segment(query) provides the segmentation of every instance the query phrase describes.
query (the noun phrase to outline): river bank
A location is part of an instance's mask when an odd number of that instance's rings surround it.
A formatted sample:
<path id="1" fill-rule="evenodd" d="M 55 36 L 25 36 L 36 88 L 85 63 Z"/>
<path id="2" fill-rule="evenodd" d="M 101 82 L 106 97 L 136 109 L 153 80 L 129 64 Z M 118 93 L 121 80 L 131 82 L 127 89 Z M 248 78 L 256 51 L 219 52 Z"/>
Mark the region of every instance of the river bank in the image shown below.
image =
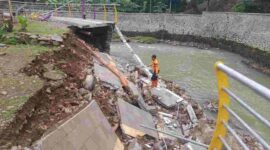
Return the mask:
<path id="1" fill-rule="evenodd" d="M 239 54 L 244 57 L 248 58 L 247 60 L 243 61 L 244 64 L 259 71 L 267 74 L 270 75 L 270 63 L 268 62 L 270 59 L 270 53 L 268 52 L 257 49 L 252 48 L 248 46 L 230 41 L 222 40 L 220 41 L 216 39 L 207 39 L 200 37 L 193 37 L 185 36 L 179 40 L 175 40 L 175 36 L 172 41 L 170 38 L 166 39 L 161 39 L 159 35 L 158 37 L 156 34 L 145 33 L 147 34 L 136 33 L 124 32 L 127 37 L 126 36 L 128 42 L 151 44 L 162 43 L 171 45 L 176 46 L 181 46 L 194 47 L 200 49 L 218 49 L 232 52 L 236 54 Z M 114 35 L 112 41 L 115 42 L 120 42 L 120 41 L 119 37 Z"/>

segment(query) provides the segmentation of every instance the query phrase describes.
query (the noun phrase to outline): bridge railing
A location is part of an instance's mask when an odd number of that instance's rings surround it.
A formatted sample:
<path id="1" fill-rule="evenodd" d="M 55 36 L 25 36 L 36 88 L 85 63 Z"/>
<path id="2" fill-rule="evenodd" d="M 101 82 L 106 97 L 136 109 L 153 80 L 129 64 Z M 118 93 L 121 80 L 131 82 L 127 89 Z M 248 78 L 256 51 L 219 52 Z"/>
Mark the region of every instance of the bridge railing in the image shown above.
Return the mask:
<path id="1" fill-rule="evenodd" d="M 12 1 L 11 3 L 13 12 L 17 15 L 22 14 L 26 15 L 35 14 L 43 14 L 49 12 L 53 12 L 54 17 L 55 16 L 70 17 L 77 17 L 81 18 L 85 15 L 86 18 L 96 19 L 108 21 L 114 21 L 116 24 L 118 21 L 118 12 L 117 8 L 118 4 L 92 4 L 86 3 L 83 5 L 79 3 L 73 3 L 72 0 L 70 2 L 64 3 L 44 3 L 30 2 L 26 2 Z M 8 11 L 8 1 L 0 1 L 1 2 L 0 9 L 5 10 L 3 11 Z"/>
<path id="2" fill-rule="evenodd" d="M 230 126 L 228 122 L 229 120 L 229 116 L 234 117 L 256 140 L 258 142 L 262 145 L 265 149 L 270 150 L 270 146 L 263 137 L 254 130 L 235 112 L 229 107 L 230 103 L 230 98 L 236 102 L 259 121 L 263 123 L 270 130 L 270 122 L 257 112 L 229 89 L 228 77 L 232 78 L 238 81 L 252 90 L 259 95 L 263 97 L 270 102 L 270 91 L 269 89 L 250 79 L 225 65 L 221 62 L 217 62 L 215 65 L 216 76 L 217 76 L 219 102 L 218 107 L 218 114 L 216 122 L 216 126 L 211 142 L 209 146 L 209 150 L 222 150 L 223 144 L 226 149 L 230 150 L 232 149 L 226 140 L 225 141 L 227 132 L 228 130 L 244 150 L 249 150 L 249 147 L 245 144 L 241 138 L 234 129 Z"/>

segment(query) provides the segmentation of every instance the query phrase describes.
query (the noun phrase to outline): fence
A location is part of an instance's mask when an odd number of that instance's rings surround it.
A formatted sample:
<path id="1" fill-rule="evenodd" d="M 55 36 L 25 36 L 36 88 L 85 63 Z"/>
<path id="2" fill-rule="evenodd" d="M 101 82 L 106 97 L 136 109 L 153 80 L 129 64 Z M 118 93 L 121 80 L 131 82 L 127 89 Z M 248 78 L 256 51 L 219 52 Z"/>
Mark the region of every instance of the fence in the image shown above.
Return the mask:
<path id="1" fill-rule="evenodd" d="M 34 14 L 42 14 L 52 12 L 54 16 L 73 17 L 84 17 L 93 19 L 97 19 L 101 20 L 118 22 L 118 17 L 117 4 L 84 4 L 84 5 L 76 3 L 72 3 L 72 1 L 65 3 L 48 3 L 24 2 L 13 1 L 11 2 L 13 13 L 14 15 L 18 15 L 22 14 L 27 15 Z M 10 11 L 8 10 L 9 6 L 8 1 L 0 1 L 0 9 L 4 10 L 6 12 Z"/>
<path id="2" fill-rule="evenodd" d="M 230 77 L 238 81 L 244 85 L 248 87 L 256 93 L 266 99 L 270 102 L 270 90 L 267 88 L 250 79 L 225 65 L 221 62 L 217 62 L 215 65 L 215 69 L 217 78 L 218 86 L 219 103 L 218 110 L 218 114 L 216 124 L 216 128 L 211 141 L 209 148 L 209 150 L 218 149 L 216 150 L 221 150 L 223 145 L 229 150 L 231 150 L 230 145 L 226 142 L 225 138 L 228 130 L 244 150 L 249 150 L 249 148 L 242 140 L 235 130 L 228 124 L 229 116 L 233 117 L 242 124 L 251 135 L 260 143 L 261 143 L 264 148 L 268 150 L 270 149 L 270 145 L 265 141 L 263 137 L 254 130 L 235 112 L 229 107 L 230 103 L 230 98 L 237 102 L 241 106 L 249 113 L 254 116 L 254 117 L 265 125 L 270 129 L 270 122 L 257 112 L 243 100 L 232 92 L 229 88 L 228 77 Z"/>

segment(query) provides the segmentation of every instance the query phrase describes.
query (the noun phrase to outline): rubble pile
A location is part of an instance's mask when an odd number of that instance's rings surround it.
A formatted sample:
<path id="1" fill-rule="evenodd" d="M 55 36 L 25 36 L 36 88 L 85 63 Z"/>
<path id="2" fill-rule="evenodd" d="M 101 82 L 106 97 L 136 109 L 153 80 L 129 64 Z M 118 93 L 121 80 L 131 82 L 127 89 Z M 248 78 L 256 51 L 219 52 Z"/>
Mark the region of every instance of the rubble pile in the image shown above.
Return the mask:
<path id="1" fill-rule="evenodd" d="M 27 103 L 18 111 L 15 119 L 0 134 L 0 145 L 3 145 L 2 149 L 10 147 L 14 145 L 29 147 L 50 129 L 62 123 L 66 119 L 85 107 L 90 101 L 95 100 L 115 132 L 127 150 L 152 149 L 156 150 L 171 149 L 179 150 L 192 149 L 206 149 L 176 137 L 182 137 L 209 145 L 215 124 L 204 115 L 203 110 L 186 92 L 173 82 L 161 79 L 159 81 L 159 87 L 154 88 L 150 88 L 150 79 L 143 73 L 146 68 L 134 67 L 124 67 L 113 59 L 107 54 L 98 52 L 98 50 L 92 46 L 86 47 L 81 45 L 78 41 L 76 36 L 72 34 L 67 34 L 64 39 L 64 45 L 61 45 L 62 49 L 51 54 L 47 53 L 39 56 L 28 65 L 21 70 L 29 75 L 36 75 L 43 79 L 45 83 L 44 87 L 29 99 Z M 121 70 L 128 80 L 129 91 L 124 90 L 118 77 L 96 58 L 93 52 L 99 53 L 102 58 L 105 62 L 109 62 Z M 248 142 L 253 142 L 246 138 Z M 163 131 L 164 133 L 158 132 Z"/>

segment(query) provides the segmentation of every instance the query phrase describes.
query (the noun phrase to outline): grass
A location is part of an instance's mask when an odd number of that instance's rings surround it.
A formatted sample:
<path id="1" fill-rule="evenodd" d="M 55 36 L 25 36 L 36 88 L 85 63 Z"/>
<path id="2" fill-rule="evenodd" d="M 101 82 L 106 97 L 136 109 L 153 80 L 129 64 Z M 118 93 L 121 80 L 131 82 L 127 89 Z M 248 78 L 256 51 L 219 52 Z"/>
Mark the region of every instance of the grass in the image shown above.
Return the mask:
<path id="1" fill-rule="evenodd" d="M 47 22 L 33 21 L 29 21 L 27 28 L 27 29 L 26 33 L 27 32 L 35 34 L 48 35 L 56 34 L 60 35 L 68 31 L 68 29 L 67 28 L 59 27 L 54 26 Z M 19 31 L 21 27 L 20 28 L 20 24 L 16 24 L 14 27 L 13 32 L 15 32 Z"/>
<path id="2" fill-rule="evenodd" d="M 22 52 L 27 55 L 29 56 L 33 56 L 41 54 L 45 52 L 52 51 L 52 48 L 46 47 L 47 46 L 35 45 L 28 45 L 22 44 L 18 44 L 16 45 L 12 45 L 8 47 L 6 51 L 10 53 L 18 53 Z"/>
<path id="3" fill-rule="evenodd" d="M 3 110 L 0 113 L 1 119 L 5 120 L 9 120 L 13 118 L 14 117 L 17 110 L 27 101 L 29 97 L 27 96 L 20 96 L 22 97 L 13 98 L 15 99 L 4 100 L 0 100 L 0 110 Z"/>

